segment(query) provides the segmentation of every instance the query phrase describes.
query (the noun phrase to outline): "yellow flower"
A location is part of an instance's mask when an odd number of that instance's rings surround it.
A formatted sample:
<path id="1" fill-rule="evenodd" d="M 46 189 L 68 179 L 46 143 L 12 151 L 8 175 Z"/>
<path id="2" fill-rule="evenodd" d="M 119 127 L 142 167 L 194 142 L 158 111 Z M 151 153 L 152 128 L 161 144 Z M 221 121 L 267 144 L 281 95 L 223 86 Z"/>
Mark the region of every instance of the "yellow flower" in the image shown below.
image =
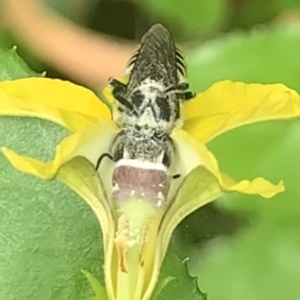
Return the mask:
<path id="1" fill-rule="evenodd" d="M 296 92 L 280 84 L 266 85 L 226 81 L 217 83 L 183 106 L 184 123 L 182 128 L 176 128 L 171 135 L 175 145 L 176 155 L 170 169 L 170 174 L 180 173 L 181 177 L 176 179 L 164 178 L 170 186 L 165 201 L 152 201 L 151 189 L 147 195 L 135 194 L 128 187 L 121 196 L 113 188 L 112 180 L 117 180 L 124 169 L 114 169 L 114 163 L 108 160 L 104 160 L 98 173 L 94 170 L 97 160 L 101 154 L 108 152 L 113 141 L 119 130 L 112 120 L 109 108 L 98 99 L 91 91 L 67 82 L 42 78 L 31 78 L 0 83 L 0 115 L 28 116 L 46 119 L 68 128 L 72 133 L 57 146 L 55 158 L 49 162 L 42 162 L 33 158 L 21 156 L 6 148 L 2 148 L 3 153 L 17 169 L 49 180 L 56 176 L 74 190 L 91 206 L 98 218 L 102 229 L 105 260 L 104 272 L 107 296 L 109 300 L 148 300 L 152 297 L 159 273 L 173 230 L 183 218 L 198 208 L 218 198 L 224 193 L 232 191 L 251 194 L 258 194 L 267 199 L 284 190 L 283 182 L 275 185 L 259 177 L 251 181 L 245 180 L 237 182 L 219 170 L 217 160 L 205 145 L 209 141 L 221 133 L 249 123 L 277 119 L 288 119 L 300 116 L 300 97 Z M 130 184 L 146 184 L 141 181 L 142 176 L 129 177 Z M 152 189 L 159 196 L 158 180 Z M 113 103 L 108 87 L 104 92 Z M 132 174 L 126 169 L 125 175 Z M 133 173 L 142 171 L 137 168 Z"/>

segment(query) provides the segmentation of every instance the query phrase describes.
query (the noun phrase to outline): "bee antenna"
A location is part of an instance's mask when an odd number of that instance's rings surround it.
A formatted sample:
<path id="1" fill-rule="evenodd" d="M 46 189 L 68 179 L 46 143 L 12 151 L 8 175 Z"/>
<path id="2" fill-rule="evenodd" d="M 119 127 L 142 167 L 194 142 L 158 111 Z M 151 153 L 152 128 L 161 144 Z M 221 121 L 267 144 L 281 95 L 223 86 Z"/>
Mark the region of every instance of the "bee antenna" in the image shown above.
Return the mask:
<path id="1" fill-rule="evenodd" d="M 104 153 L 98 158 L 96 166 L 96 169 L 97 171 L 100 165 L 102 160 L 106 157 L 113 161 L 114 161 L 114 157 L 109 153 Z"/>

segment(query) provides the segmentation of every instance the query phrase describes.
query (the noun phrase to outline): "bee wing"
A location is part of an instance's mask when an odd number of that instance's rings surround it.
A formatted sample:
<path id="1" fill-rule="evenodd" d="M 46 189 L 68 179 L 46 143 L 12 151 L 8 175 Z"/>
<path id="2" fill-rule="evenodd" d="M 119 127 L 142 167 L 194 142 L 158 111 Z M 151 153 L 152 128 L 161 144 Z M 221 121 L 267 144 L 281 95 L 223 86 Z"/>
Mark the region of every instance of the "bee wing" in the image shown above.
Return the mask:
<path id="1" fill-rule="evenodd" d="M 142 38 L 140 47 L 132 57 L 129 62 L 127 72 L 129 75 L 128 89 L 132 90 L 146 79 L 160 82 L 167 87 L 172 86 L 176 86 L 178 82 L 178 72 L 184 76 L 185 72 L 185 64 L 182 56 L 180 52 L 176 47 L 173 39 L 169 31 L 161 24 L 156 24 L 150 28 L 150 29 Z"/>

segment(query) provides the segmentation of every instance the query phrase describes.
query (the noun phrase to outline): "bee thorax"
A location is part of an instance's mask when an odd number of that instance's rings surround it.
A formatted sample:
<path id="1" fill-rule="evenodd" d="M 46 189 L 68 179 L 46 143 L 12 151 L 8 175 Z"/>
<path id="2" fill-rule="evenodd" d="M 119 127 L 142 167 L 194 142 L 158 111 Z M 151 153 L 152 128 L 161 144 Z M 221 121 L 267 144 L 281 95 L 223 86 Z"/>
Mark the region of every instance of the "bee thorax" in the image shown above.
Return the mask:
<path id="1" fill-rule="evenodd" d="M 171 154 L 172 145 L 168 136 L 148 126 L 140 126 L 136 124 L 132 126 L 127 126 L 118 136 L 114 144 L 113 152 L 116 153 L 116 160 L 121 158 L 130 159 L 135 159 L 141 161 L 146 161 L 156 163 L 164 163 L 165 156 L 169 157 Z"/>
<path id="2" fill-rule="evenodd" d="M 124 147 L 125 152 L 124 153 L 125 157 L 139 159 L 144 161 L 157 162 L 162 162 L 164 151 L 165 153 L 165 140 L 157 137 L 153 131 L 149 135 L 149 130 L 127 130 L 126 134 L 127 138 L 125 142 Z"/>

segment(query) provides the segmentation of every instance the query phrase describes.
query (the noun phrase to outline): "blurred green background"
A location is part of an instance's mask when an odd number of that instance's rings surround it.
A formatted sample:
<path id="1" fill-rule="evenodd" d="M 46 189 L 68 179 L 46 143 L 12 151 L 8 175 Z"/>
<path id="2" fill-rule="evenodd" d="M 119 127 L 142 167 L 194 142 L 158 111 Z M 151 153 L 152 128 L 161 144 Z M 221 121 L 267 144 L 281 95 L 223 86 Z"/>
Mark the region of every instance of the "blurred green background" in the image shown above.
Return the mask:
<path id="1" fill-rule="evenodd" d="M 293 120 L 284 122 L 270 122 L 246 126 L 227 133 L 217 138 L 208 145 L 218 159 L 222 169 L 236 178 L 251 178 L 263 176 L 275 182 L 283 179 L 286 186 L 286 192 L 270 200 L 237 194 L 229 194 L 215 202 L 195 212 L 184 221 L 175 232 L 172 243 L 182 260 L 187 261 L 189 273 L 196 277 L 200 289 L 207 294 L 208 300 L 299 300 L 300 289 L 300 193 L 298 184 L 300 184 L 300 120 Z M 188 0 L 184 1 L 174 0 L 107 1 L 87 0 L 46 0 L 47 4 L 71 20 L 95 31 L 137 41 L 152 23 L 161 22 L 168 26 L 184 49 L 188 67 L 189 80 L 194 91 L 202 91 L 218 80 L 228 79 L 262 83 L 275 83 L 280 82 L 300 92 L 300 0 Z M 67 78 L 35 57 L 8 33 L 2 32 L 1 39 L 3 47 L 9 49 L 12 45 L 19 44 L 18 52 L 37 73 L 47 70 L 47 76 Z M 21 66 L 15 69 L 11 78 L 27 77 Z M 185 299 L 183 295 L 178 298 L 178 291 L 171 292 L 163 299 Z M 2 65 L 11 59 L 12 51 L 2 53 Z M 2 70 L 1 80 L 9 78 Z"/>

